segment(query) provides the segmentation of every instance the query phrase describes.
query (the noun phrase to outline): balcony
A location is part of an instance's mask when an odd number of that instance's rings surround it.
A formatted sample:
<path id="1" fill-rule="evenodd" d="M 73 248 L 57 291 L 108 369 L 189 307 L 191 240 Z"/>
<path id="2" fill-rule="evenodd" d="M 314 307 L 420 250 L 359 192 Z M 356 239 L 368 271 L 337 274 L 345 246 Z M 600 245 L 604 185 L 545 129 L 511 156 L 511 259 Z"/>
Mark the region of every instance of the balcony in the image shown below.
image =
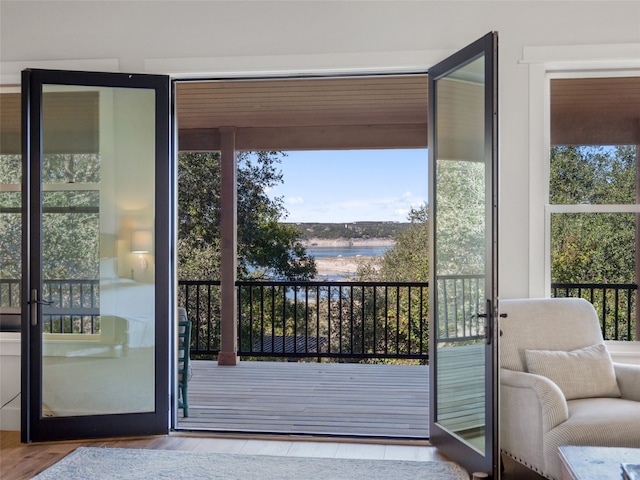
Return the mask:
<path id="1" fill-rule="evenodd" d="M 424 283 L 339 282 L 237 282 L 237 347 L 243 361 L 236 367 L 221 367 L 214 361 L 221 347 L 219 281 L 180 281 L 178 302 L 186 307 L 195 332 L 192 338 L 192 375 L 189 394 L 191 417 L 184 418 L 179 414 L 178 425 L 180 429 L 300 434 L 366 436 L 394 438 L 428 438 L 428 285 Z M 75 338 L 101 336 L 103 327 L 99 313 L 99 282 L 95 280 L 46 282 L 44 300 L 52 302 L 44 319 L 45 331 L 52 336 L 61 333 L 73 333 Z M 553 296 L 578 296 L 592 301 L 600 315 L 605 339 L 636 340 L 635 309 L 636 285 L 559 284 L 554 286 Z M 479 277 L 468 276 L 439 279 L 440 305 L 446 309 L 439 337 L 455 342 L 481 338 L 482 326 L 465 305 L 482 305 Z M 3 309 L 17 309 L 19 281 L 1 280 L 0 297 Z M 455 389 L 470 385 L 470 379 L 457 372 Z"/>

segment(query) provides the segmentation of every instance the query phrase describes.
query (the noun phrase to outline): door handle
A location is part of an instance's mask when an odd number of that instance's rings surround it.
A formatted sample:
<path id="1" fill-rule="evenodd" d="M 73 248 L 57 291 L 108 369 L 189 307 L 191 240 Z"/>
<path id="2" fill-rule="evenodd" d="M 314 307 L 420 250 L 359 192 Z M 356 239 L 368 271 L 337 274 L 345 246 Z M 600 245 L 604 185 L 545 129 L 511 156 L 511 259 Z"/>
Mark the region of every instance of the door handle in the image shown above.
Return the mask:
<path id="1" fill-rule="evenodd" d="M 487 299 L 486 304 L 486 311 L 483 313 L 477 313 L 471 314 L 470 318 L 484 318 L 485 320 L 484 337 L 485 335 L 486 344 L 489 345 L 492 343 L 493 328 L 492 315 L 492 301 L 489 299 Z"/>
<path id="2" fill-rule="evenodd" d="M 493 319 L 492 307 L 492 303 L 491 299 L 486 299 L 486 312 L 482 316 L 485 320 L 485 339 L 486 345 L 491 345 L 492 341 L 493 331 L 493 324 L 492 317 Z"/>
<path id="3" fill-rule="evenodd" d="M 38 314 L 37 310 L 38 306 L 37 307 L 38 301 L 38 289 L 32 289 L 29 303 L 30 307 L 31 326 L 38 326 Z"/>
<path id="4" fill-rule="evenodd" d="M 53 301 L 43 301 L 38 299 L 38 289 L 31 289 L 30 301 L 28 303 L 30 306 L 30 320 L 32 326 L 38 326 L 38 305 L 45 305 L 47 306 L 52 305 Z"/>

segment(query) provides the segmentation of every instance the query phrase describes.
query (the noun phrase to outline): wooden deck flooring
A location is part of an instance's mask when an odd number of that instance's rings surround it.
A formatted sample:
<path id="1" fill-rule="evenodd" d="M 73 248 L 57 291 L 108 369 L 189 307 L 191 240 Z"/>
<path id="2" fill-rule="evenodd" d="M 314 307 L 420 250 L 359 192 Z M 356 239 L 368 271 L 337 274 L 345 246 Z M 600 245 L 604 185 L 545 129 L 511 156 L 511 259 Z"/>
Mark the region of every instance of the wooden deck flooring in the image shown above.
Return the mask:
<path id="1" fill-rule="evenodd" d="M 428 401 L 429 375 L 428 366 L 276 362 L 241 362 L 236 366 L 219 366 L 213 361 L 192 361 L 193 375 L 189 383 L 189 417 L 184 419 L 180 413 L 178 429 L 230 432 L 279 433 L 306 435 L 335 435 L 426 439 L 429 435 Z"/>

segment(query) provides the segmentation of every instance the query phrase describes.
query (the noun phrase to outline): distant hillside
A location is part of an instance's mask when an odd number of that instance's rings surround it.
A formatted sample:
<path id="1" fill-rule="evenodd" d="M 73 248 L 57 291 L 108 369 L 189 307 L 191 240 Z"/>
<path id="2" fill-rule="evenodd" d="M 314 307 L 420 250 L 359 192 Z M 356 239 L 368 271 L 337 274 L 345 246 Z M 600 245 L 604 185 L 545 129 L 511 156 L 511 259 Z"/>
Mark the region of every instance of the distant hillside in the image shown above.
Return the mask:
<path id="1" fill-rule="evenodd" d="M 352 223 L 295 223 L 301 233 L 301 240 L 306 241 L 313 239 L 361 239 L 365 240 L 370 239 L 394 239 L 398 233 L 410 226 L 409 222 L 354 222 Z"/>

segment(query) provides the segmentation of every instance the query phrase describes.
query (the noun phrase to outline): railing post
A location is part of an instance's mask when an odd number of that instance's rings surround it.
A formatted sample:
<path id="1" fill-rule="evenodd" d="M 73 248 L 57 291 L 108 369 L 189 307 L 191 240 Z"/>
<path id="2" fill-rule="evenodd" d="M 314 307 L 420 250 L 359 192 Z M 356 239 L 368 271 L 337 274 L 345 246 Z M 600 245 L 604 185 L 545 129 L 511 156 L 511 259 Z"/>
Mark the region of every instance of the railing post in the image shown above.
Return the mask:
<path id="1" fill-rule="evenodd" d="M 238 364 L 237 345 L 237 307 L 235 287 L 236 280 L 237 236 L 237 166 L 235 144 L 235 130 L 231 128 L 224 128 L 220 130 L 221 148 L 221 290 L 221 342 L 218 360 L 218 365 L 234 365 Z"/>

